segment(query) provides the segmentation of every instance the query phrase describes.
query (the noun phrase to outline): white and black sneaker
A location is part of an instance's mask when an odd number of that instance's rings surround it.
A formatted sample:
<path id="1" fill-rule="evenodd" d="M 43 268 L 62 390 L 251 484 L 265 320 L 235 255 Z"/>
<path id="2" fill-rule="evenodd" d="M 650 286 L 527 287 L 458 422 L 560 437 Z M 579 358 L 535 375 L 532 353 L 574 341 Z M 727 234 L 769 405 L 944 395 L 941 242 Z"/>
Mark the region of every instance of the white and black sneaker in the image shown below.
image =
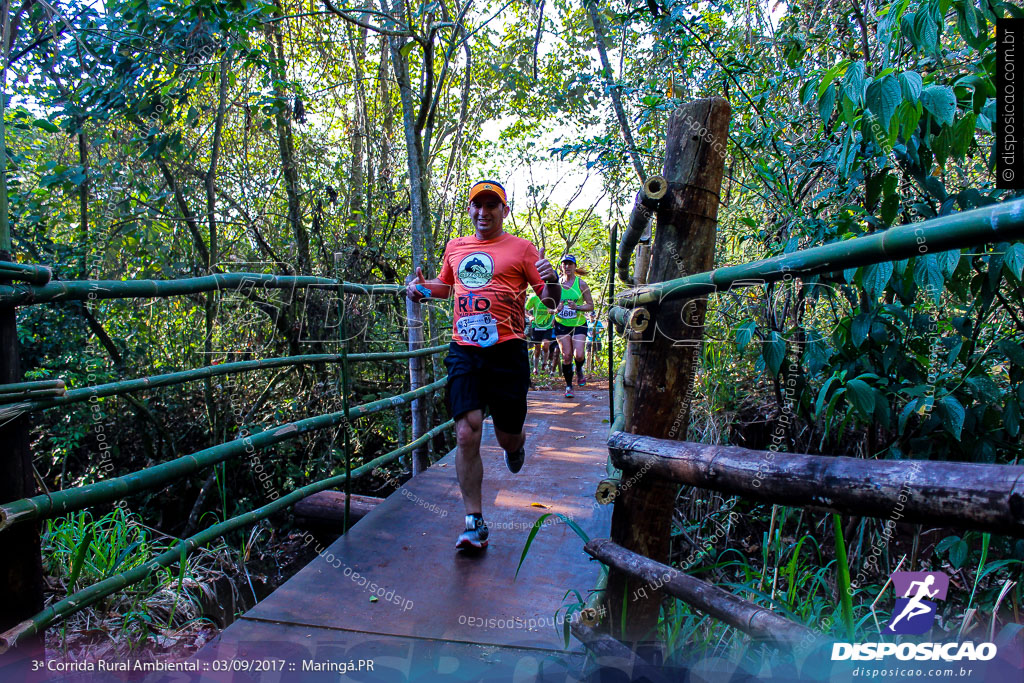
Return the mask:
<path id="1" fill-rule="evenodd" d="M 466 525 L 466 529 L 458 538 L 456 545 L 456 549 L 474 549 L 481 550 L 487 548 L 489 534 L 488 529 L 481 515 L 477 514 L 470 514 L 465 517 Z"/>

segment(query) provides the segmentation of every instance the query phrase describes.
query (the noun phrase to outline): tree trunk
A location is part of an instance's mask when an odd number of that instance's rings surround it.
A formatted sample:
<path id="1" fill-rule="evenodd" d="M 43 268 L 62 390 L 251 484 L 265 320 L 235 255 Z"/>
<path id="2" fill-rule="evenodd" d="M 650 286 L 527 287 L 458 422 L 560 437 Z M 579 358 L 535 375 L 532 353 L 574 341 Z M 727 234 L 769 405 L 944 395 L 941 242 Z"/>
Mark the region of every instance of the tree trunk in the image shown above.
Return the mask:
<path id="1" fill-rule="evenodd" d="M 622 133 L 629 157 L 642 185 L 646 180 L 646 175 L 634 141 L 632 133 L 627 120 L 618 87 L 614 82 L 614 77 L 607 54 L 603 24 L 595 0 L 586 0 L 585 4 L 594 30 L 596 43 L 603 70 L 603 81 L 612 100 L 612 104 Z"/>
<path id="2" fill-rule="evenodd" d="M 43 575 L 40 546 L 40 523 L 32 522 L 3 534 L 3 552 L 0 556 L 0 583 L 4 588 L 4 598 L 0 603 L 0 631 L 5 631 L 43 610 Z M 0 474 L 0 500 L 11 501 L 35 495 L 36 491 L 31 453 L 29 448 L 28 417 L 23 415 L 0 424 L 0 443 L 6 447 L 0 459 L 2 470 Z M 10 4 L 6 0 L 0 4 L 3 28 L 0 34 L 0 51 L 4 60 L 0 77 L 0 260 L 12 261 L 10 224 L 8 211 L 7 154 L 5 139 L 5 108 L 10 29 L 9 20 Z M 20 349 L 17 333 L 16 308 L 11 307 L 0 310 L 0 385 L 21 382 Z M 26 666 L 29 658 L 41 654 L 43 636 L 38 637 L 20 649 Z M 9 675 L 18 676 L 21 663 L 12 666 Z"/>
<path id="3" fill-rule="evenodd" d="M 716 98 L 695 101 L 676 110 L 668 123 L 664 174 L 670 190 L 657 209 L 658 226 L 648 276 L 651 283 L 709 270 L 713 265 L 718 209 L 730 110 L 727 100 Z M 684 439 L 687 433 L 692 388 L 700 351 L 706 302 L 674 300 L 650 305 L 651 318 L 638 349 L 634 410 L 625 414 L 625 431 L 669 439 Z M 623 548 L 667 564 L 673 511 L 678 485 L 645 475 L 629 487 L 624 487 L 616 501 L 612 521 L 612 540 Z M 625 639 L 635 645 L 656 633 L 661 599 L 657 592 L 647 597 L 629 601 Z M 608 584 L 611 615 L 620 615 L 627 595 L 631 593 L 626 573 L 611 571 Z M 695 135 L 692 130 L 696 124 L 702 126 L 708 135 Z"/>
<path id="4" fill-rule="evenodd" d="M 278 108 L 274 115 L 287 199 L 287 219 L 294 235 L 297 253 L 296 272 L 303 274 L 311 273 L 311 262 L 309 248 L 309 236 L 302 222 L 301 205 L 297 164 L 295 157 L 293 133 L 290 118 L 286 117 L 285 112 Z M 279 20 L 268 24 L 274 52 L 274 83 L 273 90 L 275 98 L 283 102 L 287 101 L 288 95 L 280 84 L 286 79 L 285 56 Z M 275 0 L 276 16 L 280 17 L 284 15 L 279 0 Z"/>

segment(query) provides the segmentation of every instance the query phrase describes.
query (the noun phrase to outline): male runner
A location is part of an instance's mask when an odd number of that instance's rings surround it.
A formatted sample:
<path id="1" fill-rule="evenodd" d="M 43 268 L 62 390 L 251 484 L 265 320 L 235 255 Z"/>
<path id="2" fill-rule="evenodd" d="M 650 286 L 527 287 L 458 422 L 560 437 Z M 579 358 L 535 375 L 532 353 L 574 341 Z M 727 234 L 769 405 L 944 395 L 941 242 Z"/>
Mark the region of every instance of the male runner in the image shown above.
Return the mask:
<path id="1" fill-rule="evenodd" d="M 525 305 L 527 313 L 533 316 L 532 331 L 530 337 L 530 342 L 533 347 L 532 361 L 534 373 L 539 374 L 542 367 L 550 355 L 549 348 L 554 340 L 553 324 L 554 314 L 552 310 L 547 307 L 535 293 L 530 291 Z"/>
<path id="2" fill-rule="evenodd" d="M 455 295 L 453 340 L 445 361 L 449 378 L 446 395 L 449 409 L 455 419 L 457 443 L 456 468 L 466 511 L 466 529 L 458 538 L 456 548 L 487 548 L 488 530 L 482 516 L 482 465 L 480 449 L 484 408 L 490 410 L 498 443 L 504 448 L 506 466 L 516 474 L 524 465 L 525 455 L 523 425 L 525 421 L 530 374 L 526 343 L 523 335 L 525 312 L 524 303 L 527 286 L 532 287 L 547 307 L 554 308 L 560 296 L 558 277 L 548 260 L 529 241 L 503 232 L 503 222 L 510 212 L 504 188 L 497 182 L 484 180 L 470 188 L 468 212 L 476 233 L 447 242 L 440 277 L 426 280 L 420 268 L 407 287 L 407 296 L 416 303 L 426 296 L 444 298 Z"/>

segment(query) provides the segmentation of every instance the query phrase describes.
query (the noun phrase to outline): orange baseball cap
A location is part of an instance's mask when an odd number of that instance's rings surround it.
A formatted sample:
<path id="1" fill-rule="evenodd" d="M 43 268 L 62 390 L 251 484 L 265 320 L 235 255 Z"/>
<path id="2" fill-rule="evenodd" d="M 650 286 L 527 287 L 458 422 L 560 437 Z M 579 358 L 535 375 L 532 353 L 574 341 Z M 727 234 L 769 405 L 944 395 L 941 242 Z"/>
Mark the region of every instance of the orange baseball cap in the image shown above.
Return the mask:
<path id="1" fill-rule="evenodd" d="M 503 186 L 495 181 L 491 180 L 484 180 L 476 183 L 471 187 L 469 194 L 468 202 L 472 202 L 474 198 L 486 192 L 492 193 L 498 196 L 502 203 L 508 205 L 506 192 Z"/>

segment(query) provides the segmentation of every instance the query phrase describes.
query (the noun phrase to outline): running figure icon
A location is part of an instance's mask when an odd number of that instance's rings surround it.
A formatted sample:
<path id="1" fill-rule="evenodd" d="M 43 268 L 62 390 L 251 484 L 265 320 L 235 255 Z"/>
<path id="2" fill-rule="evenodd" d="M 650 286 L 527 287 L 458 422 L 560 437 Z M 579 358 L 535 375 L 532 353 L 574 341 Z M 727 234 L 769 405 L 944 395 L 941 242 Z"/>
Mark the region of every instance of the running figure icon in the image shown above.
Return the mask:
<path id="1" fill-rule="evenodd" d="M 933 575 L 929 575 L 922 581 L 917 581 L 911 582 L 907 592 L 904 597 L 909 599 L 901 613 L 889 625 L 889 630 L 895 631 L 895 627 L 898 622 L 905 618 L 911 619 L 929 613 L 934 608 L 921 602 L 926 598 L 934 598 L 939 593 L 938 589 L 932 590 L 928 590 L 935 580 Z M 909 595 L 916 585 L 918 588 L 916 594 L 912 597 Z"/>

